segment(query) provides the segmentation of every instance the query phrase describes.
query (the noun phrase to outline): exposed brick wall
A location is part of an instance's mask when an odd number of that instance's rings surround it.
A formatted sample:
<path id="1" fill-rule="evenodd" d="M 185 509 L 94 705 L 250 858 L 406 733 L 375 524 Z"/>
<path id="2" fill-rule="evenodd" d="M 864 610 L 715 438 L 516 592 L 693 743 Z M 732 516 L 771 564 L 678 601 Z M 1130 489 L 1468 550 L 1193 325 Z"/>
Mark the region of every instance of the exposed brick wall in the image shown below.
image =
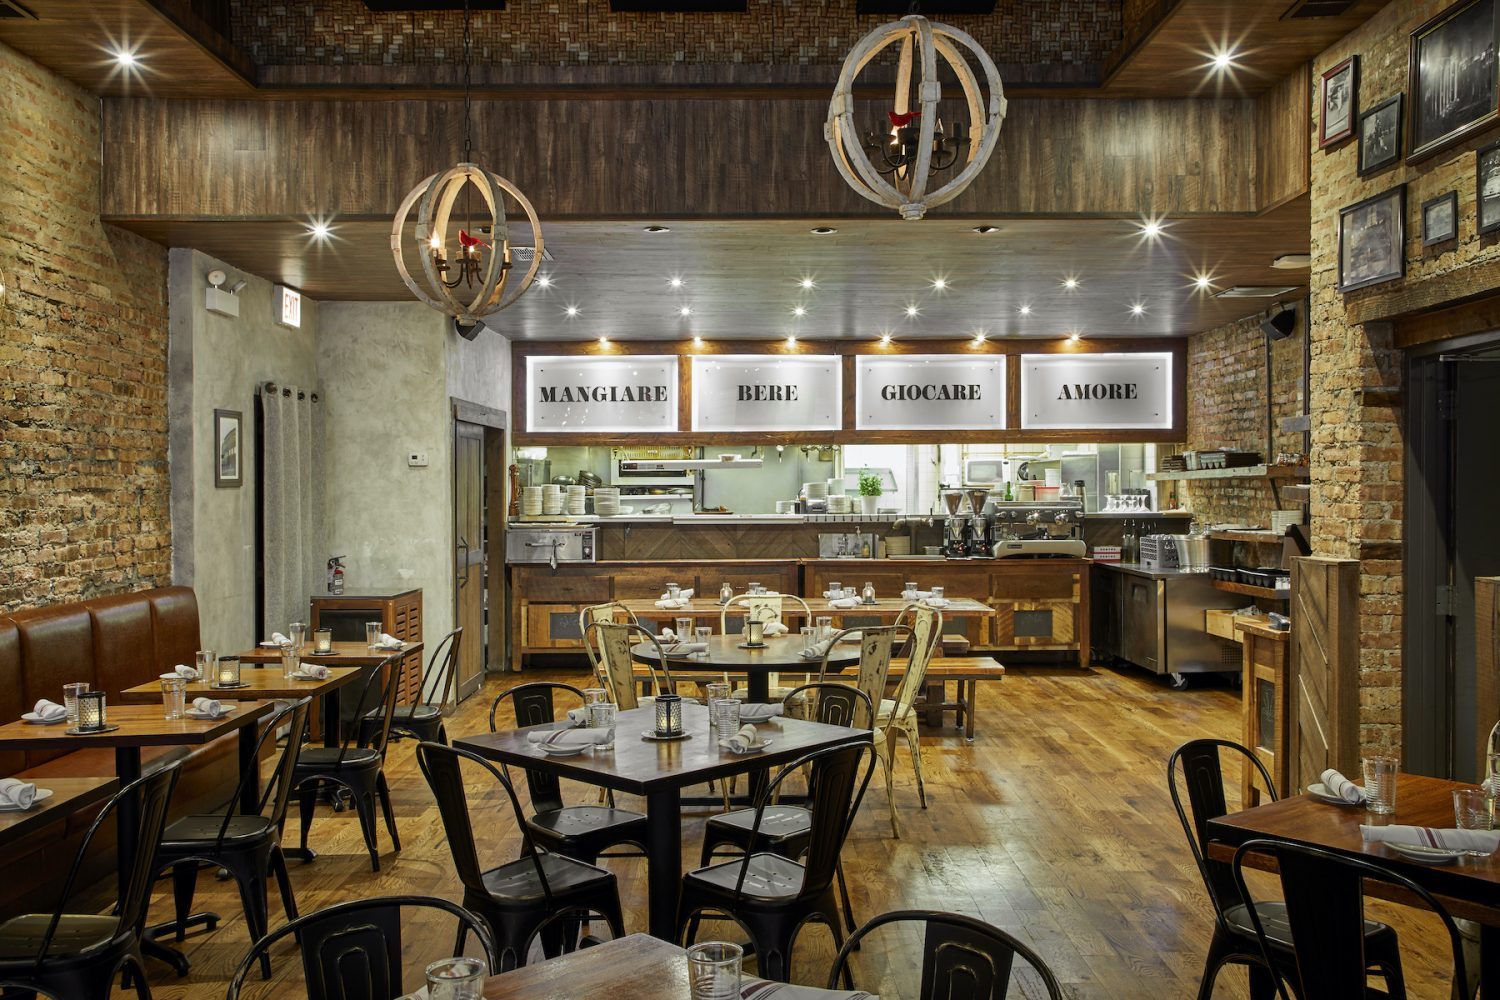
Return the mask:
<path id="1" fill-rule="evenodd" d="M 1365 746 L 1400 750 L 1401 718 L 1403 575 L 1399 555 L 1403 513 L 1403 444 L 1399 407 L 1366 405 L 1361 390 L 1368 386 L 1397 386 L 1401 382 L 1402 357 L 1385 325 L 1352 325 L 1347 308 L 1443 273 L 1452 276 L 1454 297 L 1488 290 L 1478 278 L 1466 284 L 1463 269 L 1496 256 L 1496 241 L 1475 236 L 1475 149 L 1495 138 L 1494 130 L 1410 167 L 1403 162 L 1369 178 L 1358 178 L 1355 142 L 1327 151 L 1313 150 L 1311 168 L 1312 268 L 1313 534 L 1317 554 L 1361 560 L 1361 738 Z M 1407 186 L 1407 278 L 1344 295 L 1337 291 L 1337 221 L 1340 208 L 1405 182 Z M 1409 33 L 1448 5 L 1449 0 L 1396 0 L 1315 60 L 1312 79 L 1351 53 L 1361 56 L 1359 105 L 1366 107 L 1407 89 Z M 1420 244 L 1420 202 L 1450 190 L 1458 191 L 1459 237 L 1455 242 L 1424 250 Z M 1319 108 L 1312 108 L 1310 126 L 1316 136 Z"/>
<path id="2" fill-rule="evenodd" d="M 170 583 L 170 540 L 166 386 L 167 342 L 166 253 L 163 248 L 99 221 L 99 102 L 93 96 L 0 44 L 0 175 L 0 275 L 8 289 L 0 299 L 0 611 Z"/>
<path id="3" fill-rule="evenodd" d="M 750 0 L 746 14 L 669 14 L 611 13 L 608 0 L 557 0 L 551 3 L 513 3 L 507 11 L 475 11 L 473 23 L 476 63 L 496 65 L 546 65 L 716 63 L 838 65 L 859 37 L 892 17 L 854 15 L 854 0 L 823 3 Z M 260 65 L 334 64 L 359 65 L 454 63 L 462 53 L 461 15 L 429 12 L 371 13 L 360 0 L 321 0 L 317 3 L 252 0 L 232 0 L 232 39 Z M 1122 0 L 1009 0 L 992 16 L 945 16 L 941 19 L 973 35 L 997 63 L 1088 65 L 1101 62 L 1122 38 Z"/>

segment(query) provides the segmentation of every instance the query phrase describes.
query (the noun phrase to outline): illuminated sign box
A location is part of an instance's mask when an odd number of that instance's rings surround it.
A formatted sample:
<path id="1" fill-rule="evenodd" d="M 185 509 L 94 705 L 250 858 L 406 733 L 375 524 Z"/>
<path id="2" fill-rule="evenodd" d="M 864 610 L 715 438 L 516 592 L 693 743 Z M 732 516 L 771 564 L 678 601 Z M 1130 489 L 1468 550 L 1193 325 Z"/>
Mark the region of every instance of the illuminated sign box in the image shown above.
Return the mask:
<path id="1" fill-rule="evenodd" d="M 692 430 L 707 432 L 763 431 L 835 431 L 841 428 L 842 387 L 841 358 L 834 356 L 736 355 L 692 358 Z"/>
<path id="2" fill-rule="evenodd" d="M 1005 360 L 1001 357 L 978 357 L 943 355 L 909 355 L 896 357 L 861 356 L 856 359 L 856 428 L 860 430 L 988 430 L 1005 428 Z"/>
<path id="3" fill-rule="evenodd" d="M 610 357 L 536 356 L 527 357 L 527 431 L 572 433 L 677 432 L 678 359 L 672 355 Z"/>
<path id="4" fill-rule="evenodd" d="M 1021 355 L 1021 427 L 1027 429 L 1066 430 L 1117 429 L 1172 429 L 1172 356 L 1169 352 L 1063 355 Z"/>

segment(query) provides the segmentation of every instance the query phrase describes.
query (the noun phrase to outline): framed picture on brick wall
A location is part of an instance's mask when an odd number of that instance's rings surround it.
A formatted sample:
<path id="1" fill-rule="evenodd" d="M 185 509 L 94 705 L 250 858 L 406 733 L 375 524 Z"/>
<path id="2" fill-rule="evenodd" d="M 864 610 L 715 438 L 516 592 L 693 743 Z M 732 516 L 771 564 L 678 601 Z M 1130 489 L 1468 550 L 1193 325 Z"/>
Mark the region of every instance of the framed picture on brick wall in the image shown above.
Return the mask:
<path id="1" fill-rule="evenodd" d="M 1321 78 L 1320 103 L 1319 148 L 1326 148 L 1342 142 L 1354 134 L 1358 115 L 1357 99 L 1359 58 L 1356 54 L 1347 58 L 1323 73 Z"/>
<path id="2" fill-rule="evenodd" d="M 1481 148 L 1476 154 L 1476 213 L 1478 232 L 1482 235 L 1500 230 L 1500 141 Z"/>
<path id="3" fill-rule="evenodd" d="M 1422 245 L 1426 247 L 1451 240 L 1457 237 L 1458 223 L 1458 214 L 1457 191 L 1451 191 L 1423 202 L 1421 206 L 1421 225 Z"/>
<path id="4" fill-rule="evenodd" d="M 1339 291 L 1346 292 L 1402 277 L 1405 271 L 1404 236 L 1405 214 L 1405 184 L 1341 209 L 1339 220 L 1338 283 Z"/>
<path id="5" fill-rule="evenodd" d="M 214 414 L 215 471 L 215 486 L 221 488 L 239 488 L 243 482 L 242 464 L 243 460 L 243 412 L 215 409 Z"/>
<path id="6" fill-rule="evenodd" d="M 1460 0 L 1411 33 L 1409 64 L 1409 160 L 1417 160 L 1452 145 L 1493 123 L 1500 115 L 1500 69 L 1495 52 L 1500 41 L 1500 24 L 1496 24 L 1500 0 Z"/>
<path id="7" fill-rule="evenodd" d="M 1358 172 L 1360 176 L 1365 176 L 1390 166 L 1400 159 L 1402 148 L 1403 94 L 1398 94 L 1364 111 L 1359 117 L 1358 132 Z"/>

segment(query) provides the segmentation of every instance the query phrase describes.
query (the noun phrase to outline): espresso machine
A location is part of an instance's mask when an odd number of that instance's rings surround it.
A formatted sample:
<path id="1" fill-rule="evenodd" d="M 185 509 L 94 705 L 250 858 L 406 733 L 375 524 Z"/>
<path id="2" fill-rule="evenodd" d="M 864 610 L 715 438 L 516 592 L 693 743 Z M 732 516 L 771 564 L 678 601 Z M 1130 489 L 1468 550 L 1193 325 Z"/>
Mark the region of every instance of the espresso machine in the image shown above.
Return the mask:
<path id="1" fill-rule="evenodd" d="M 1046 502 L 992 502 L 988 505 L 990 525 L 990 553 L 994 558 L 1083 557 L 1086 550 L 1082 537 L 1083 507 L 1081 500 L 1069 499 Z"/>

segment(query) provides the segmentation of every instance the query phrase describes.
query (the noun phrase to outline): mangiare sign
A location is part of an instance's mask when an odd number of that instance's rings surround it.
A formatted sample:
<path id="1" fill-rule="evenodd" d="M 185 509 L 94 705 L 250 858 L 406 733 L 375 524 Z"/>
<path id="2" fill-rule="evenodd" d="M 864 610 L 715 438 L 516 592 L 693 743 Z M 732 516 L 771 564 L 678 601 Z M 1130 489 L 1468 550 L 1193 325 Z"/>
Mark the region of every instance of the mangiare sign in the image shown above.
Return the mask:
<path id="1" fill-rule="evenodd" d="M 527 431 L 533 432 L 598 433 L 648 431 L 673 432 L 677 430 L 678 358 L 663 356 L 585 357 L 555 357 L 533 356 L 527 357 Z"/>
<path id="2" fill-rule="evenodd" d="M 1172 359 L 1171 353 L 1048 355 L 1021 355 L 1021 427 L 1031 429 L 1169 429 L 1173 426 Z"/>
<path id="3" fill-rule="evenodd" d="M 842 390 L 841 360 L 838 356 L 724 355 L 692 357 L 692 422 L 694 431 L 835 431 L 841 428 Z"/>
<path id="4" fill-rule="evenodd" d="M 861 356 L 856 359 L 856 428 L 863 430 L 981 430 L 1002 429 L 1005 425 L 1005 378 L 1004 359 L 996 356 L 906 355 L 902 356 Z"/>

